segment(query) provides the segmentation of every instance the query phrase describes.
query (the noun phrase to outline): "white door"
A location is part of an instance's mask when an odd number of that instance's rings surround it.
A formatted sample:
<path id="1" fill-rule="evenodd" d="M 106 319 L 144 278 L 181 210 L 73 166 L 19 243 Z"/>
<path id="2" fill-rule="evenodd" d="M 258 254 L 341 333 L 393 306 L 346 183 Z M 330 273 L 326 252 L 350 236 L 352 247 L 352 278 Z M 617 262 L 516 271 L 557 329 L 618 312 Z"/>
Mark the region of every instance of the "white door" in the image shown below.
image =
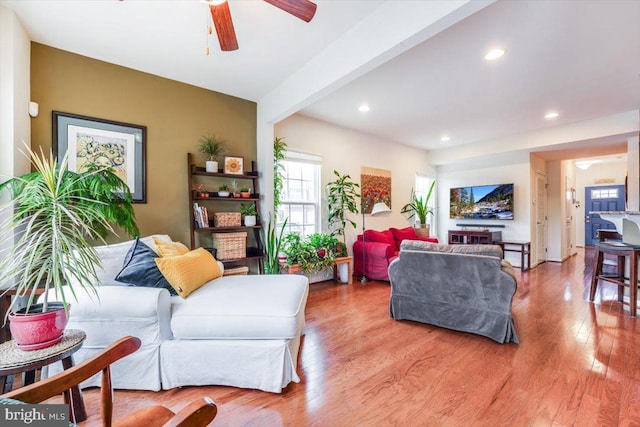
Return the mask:
<path id="1" fill-rule="evenodd" d="M 536 171 L 536 197 L 535 201 L 536 221 L 536 259 L 533 265 L 547 261 L 546 260 L 547 254 L 547 241 L 546 224 L 547 220 L 546 215 L 546 175 Z"/>

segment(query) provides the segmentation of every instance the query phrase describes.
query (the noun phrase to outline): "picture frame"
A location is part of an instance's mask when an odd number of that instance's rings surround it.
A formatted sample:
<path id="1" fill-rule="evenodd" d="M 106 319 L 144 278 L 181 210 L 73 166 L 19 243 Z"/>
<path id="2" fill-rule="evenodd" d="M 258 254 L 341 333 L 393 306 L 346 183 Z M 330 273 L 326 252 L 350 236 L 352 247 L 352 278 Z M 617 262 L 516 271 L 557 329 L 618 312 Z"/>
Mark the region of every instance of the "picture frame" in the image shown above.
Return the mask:
<path id="1" fill-rule="evenodd" d="M 225 174 L 242 175 L 244 174 L 244 168 L 243 161 L 244 161 L 243 157 L 233 156 L 224 156 L 224 168 L 223 170 Z"/>
<path id="2" fill-rule="evenodd" d="M 52 111 L 52 150 L 59 163 L 68 152 L 68 168 L 72 171 L 78 171 L 87 163 L 96 163 L 114 168 L 114 172 L 126 182 L 129 187 L 134 203 L 146 203 L 146 126 L 132 124 L 85 116 L 57 111 Z"/>

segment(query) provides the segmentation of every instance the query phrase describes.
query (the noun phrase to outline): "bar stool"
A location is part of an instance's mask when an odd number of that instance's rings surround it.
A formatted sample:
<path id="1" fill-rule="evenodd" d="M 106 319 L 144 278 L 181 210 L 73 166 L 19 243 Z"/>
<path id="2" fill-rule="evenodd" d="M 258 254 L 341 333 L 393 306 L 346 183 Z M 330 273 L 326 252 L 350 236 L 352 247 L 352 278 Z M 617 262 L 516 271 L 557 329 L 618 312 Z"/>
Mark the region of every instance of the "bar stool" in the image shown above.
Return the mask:
<path id="1" fill-rule="evenodd" d="M 630 291 L 630 315 L 635 317 L 637 309 L 638 271 L 638 259 L 640 256 L 640 246 L 629 245 L 621 242 L 598 242 L 596 246 L 598 251 L 593 272 L 590 290 L 589 301 L 593 301 L 595 297 L 598 281 L 605 281 L 618 285 L 618 301 L 623 303 L 624 287 L 629 287 Z M 617 257 L 617 271 L 615 275 L 607 275 L 603 273 L 604 259 L 607 254 Z M 629 279 L 625 278 L 626 257 L 630 257 L 630 270 Z"/>

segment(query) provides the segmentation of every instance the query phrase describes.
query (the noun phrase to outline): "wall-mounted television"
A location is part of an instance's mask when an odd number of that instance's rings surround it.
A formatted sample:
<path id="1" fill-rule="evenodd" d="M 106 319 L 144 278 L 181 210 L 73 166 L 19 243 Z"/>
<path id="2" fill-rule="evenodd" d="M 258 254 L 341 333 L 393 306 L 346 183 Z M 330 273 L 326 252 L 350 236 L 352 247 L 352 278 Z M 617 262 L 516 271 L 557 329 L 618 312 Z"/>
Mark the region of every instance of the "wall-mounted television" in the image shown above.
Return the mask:
<path id="1" fill-rule="evenodd" d="M 450 218 L 455 219 L 478 219 L 513 220 L 513 196 L 514 184 L 499 184 L 493 185 L 472 186 L 455 188 L 450 188 Z"/>

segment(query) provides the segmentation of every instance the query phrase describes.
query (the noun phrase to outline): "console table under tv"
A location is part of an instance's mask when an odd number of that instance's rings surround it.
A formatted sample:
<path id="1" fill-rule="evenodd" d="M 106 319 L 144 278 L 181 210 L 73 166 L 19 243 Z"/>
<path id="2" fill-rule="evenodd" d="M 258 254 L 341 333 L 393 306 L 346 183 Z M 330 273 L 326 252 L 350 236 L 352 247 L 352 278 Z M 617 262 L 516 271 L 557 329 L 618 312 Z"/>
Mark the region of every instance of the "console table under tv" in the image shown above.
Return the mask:
<path id="1" fill-rule="evenodd" d="M 448 244 L 496 244 L 502 240 L 502 231 L 474 230 L 448 230 Z"/>
<path id="2" fill-rule="evenodd" d="M 520 266 L 514 266 L 524 272 L 531 268 L 530 249 L 530 241 L 512 240 L 502 240 L 502 235 L 501 231 L 493 231 L 473 229 L 461 230 L 448 230 L 448 244 L 496 244 L 502 247 L 503 257 L 506 252 L 515 252 L 520 253 Z"/>

